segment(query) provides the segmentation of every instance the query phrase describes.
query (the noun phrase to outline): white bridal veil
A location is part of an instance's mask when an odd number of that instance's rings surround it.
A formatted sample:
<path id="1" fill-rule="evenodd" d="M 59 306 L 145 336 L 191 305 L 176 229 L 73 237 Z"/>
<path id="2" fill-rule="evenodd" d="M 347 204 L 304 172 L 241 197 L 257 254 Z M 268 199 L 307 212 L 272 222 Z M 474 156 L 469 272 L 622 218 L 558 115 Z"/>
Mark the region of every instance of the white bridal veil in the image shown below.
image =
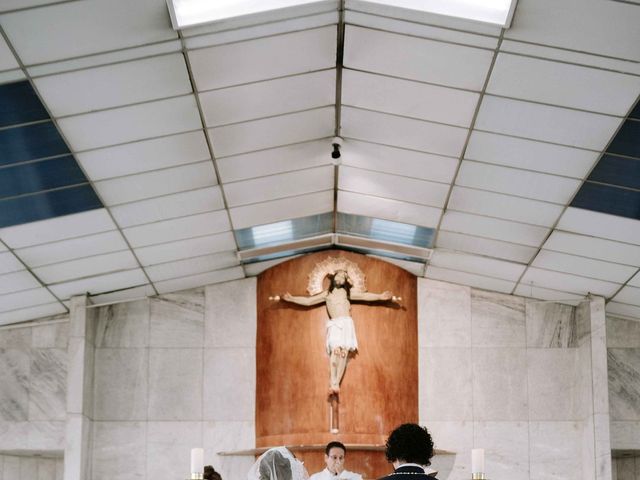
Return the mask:
<path id="1" fill-rule="evenodd" d="M 268 450 L 259 457 L 250 470 L 248 474 L 248 480 L 308 480 L 308 475 L 302 463 L 294 457 L 292 453 L 285 447 L 276 447 Z"/>

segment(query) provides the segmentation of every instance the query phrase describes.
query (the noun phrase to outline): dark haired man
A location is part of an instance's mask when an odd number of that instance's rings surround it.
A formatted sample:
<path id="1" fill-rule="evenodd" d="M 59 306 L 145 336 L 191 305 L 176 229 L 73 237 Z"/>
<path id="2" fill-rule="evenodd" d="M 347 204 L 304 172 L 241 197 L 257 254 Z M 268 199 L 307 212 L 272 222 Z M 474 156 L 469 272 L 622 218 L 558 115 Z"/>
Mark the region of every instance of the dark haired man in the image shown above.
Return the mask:
<path id="1" fill-rule="evenodd" d="M 424 468 L 429 465 L 434 453 L 434 447 L 432 439 L 426 428 L 416 424 L 408 423 L 398 427 L 390 434 L 386 443 L 386 449 L 385 453 L 388 461 L 393 464 L 394 469 L 394 473 L 381 478 L 380 480 L 401 480 L 410 475 L 412 480 L 438 480 L 431 476 L 426 474 Z"/>
<path id="2" fill-rule="evenodd" d="M 362 480 L 362 476 L 356 473 L 348 471 L 344 467 L 346 452 L 346 447 L 341 442 L 333 441 L 328 443 L 325 449 L 325 458 L 326 468 L 320 472 L 312 475 L 309 480 Z"/>

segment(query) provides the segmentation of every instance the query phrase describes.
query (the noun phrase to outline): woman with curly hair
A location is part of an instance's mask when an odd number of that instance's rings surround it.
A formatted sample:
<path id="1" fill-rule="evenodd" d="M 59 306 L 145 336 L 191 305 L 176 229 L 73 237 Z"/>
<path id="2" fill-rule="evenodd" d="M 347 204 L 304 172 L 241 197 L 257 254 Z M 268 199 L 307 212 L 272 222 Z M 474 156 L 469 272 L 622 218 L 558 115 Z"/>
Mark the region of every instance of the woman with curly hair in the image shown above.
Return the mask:
<path id="1" fill-rule="evenodd" d="M 407 423 L 399 426 L 390 434 L 386 443 L 386 458 L 394 467 L 394 473 L 379 479 L 382 480 L 438 480 L 434 477 L 426 474 L 424 467 L 430 465 L 430 460 L 433 456 L 434 452 L 434 445 L 431 436 L 425 427 L 411 423 Z"/>

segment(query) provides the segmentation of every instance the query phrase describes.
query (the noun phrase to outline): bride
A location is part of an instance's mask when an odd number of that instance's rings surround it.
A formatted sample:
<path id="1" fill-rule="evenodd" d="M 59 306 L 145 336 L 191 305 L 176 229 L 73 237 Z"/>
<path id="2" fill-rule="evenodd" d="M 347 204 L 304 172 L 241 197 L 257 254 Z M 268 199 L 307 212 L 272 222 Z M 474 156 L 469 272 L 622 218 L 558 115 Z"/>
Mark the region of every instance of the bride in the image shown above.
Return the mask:
<path id="1" fill-rule="evenodd" d="M 259 457 L 248 473 L 248 480 L 308 480 L 308 475 L 302 463 L 285 447 L 276 447 L 268 450 Z"/>

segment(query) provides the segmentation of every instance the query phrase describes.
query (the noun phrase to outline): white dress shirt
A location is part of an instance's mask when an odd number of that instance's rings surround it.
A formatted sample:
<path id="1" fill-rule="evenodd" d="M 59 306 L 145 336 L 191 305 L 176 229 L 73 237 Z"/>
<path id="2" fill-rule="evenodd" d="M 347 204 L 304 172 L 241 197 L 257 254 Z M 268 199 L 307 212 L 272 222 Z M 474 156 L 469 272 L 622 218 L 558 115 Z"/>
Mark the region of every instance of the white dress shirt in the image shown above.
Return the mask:
<path id="1" fill-rule="evenodd" d="M 344 470 L 337 476 L 332 473 L 326 468 L 322 471 L 314 474 L 308 480 L 362 480 L 362 475 L 346 470 Z"/>

